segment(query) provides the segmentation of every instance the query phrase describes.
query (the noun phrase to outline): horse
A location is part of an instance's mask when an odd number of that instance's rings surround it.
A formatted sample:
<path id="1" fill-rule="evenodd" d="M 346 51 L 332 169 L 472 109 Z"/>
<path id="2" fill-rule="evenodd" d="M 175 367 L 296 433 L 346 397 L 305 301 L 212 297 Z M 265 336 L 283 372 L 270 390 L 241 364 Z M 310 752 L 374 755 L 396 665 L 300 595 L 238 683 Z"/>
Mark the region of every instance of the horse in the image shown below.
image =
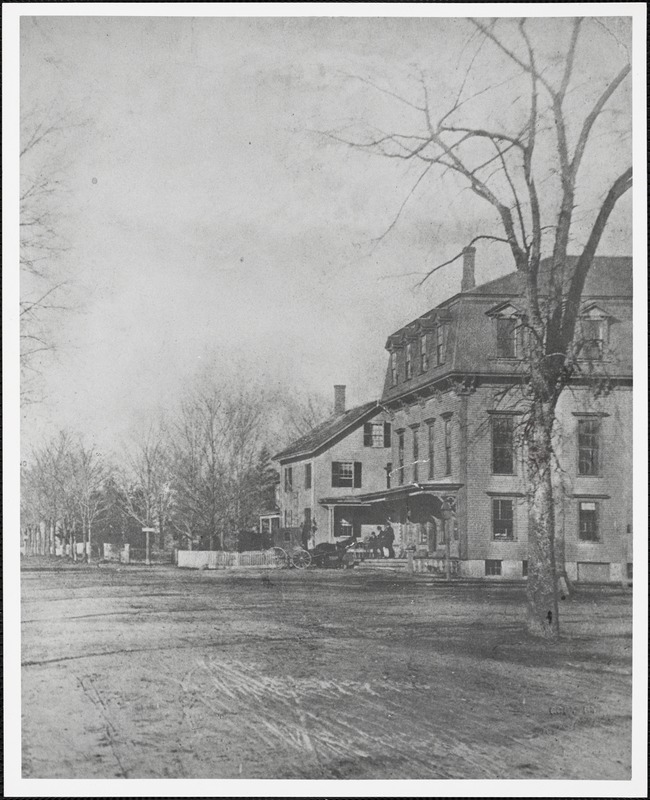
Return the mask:
<path id="1" fill-rule="evenodd" d="M 310 552 L 314 565 L 318 567 L 330 566 L 341 567 L 343 563 L 343 558 L 347 549 L 356 543 L 356 538 L 352 536 L 346 539 L 333 543 L 326 542 L 316 545 Z M 330 564 L 333 560 L 334 564 Z"/>

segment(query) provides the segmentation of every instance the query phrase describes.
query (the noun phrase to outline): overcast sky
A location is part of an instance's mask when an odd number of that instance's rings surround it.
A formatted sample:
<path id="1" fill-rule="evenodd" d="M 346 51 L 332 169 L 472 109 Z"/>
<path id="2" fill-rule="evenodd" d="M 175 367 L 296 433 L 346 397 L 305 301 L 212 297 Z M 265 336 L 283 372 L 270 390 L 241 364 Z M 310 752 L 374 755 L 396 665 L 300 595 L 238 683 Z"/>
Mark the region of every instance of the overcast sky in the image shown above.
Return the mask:
<path id="1" fill-rule="evenodd" d="M 57 326 L 58 352 L 44 373 L 45 402 L 28 407 L 23 418 L 26 441 L 65 425 L 86 432 L 110 446 L 138 417 L 173 404 L 200 364 L 207 361 L 225 373 L 240 367 L 267 381 L 330 394 L 332 383 L 347 383 L 349 404 L 378 397 L 383 384 L 386 336 L 460 288 L 460 264 L 444 268 L 422 289 L 413 291 L 414 276 L 455 255 L 473 235 L 493 229 L 494 217 L 453 182 L 431 178 L 417 189 L 396 226 L 378 245 L 375 241 L 393 221 L 416 176 L 410 165 L 367 156 L 325 137 L 321 131 L 346 130 L 353 119 L 379 116 L 396 130 L 411 122 L 404 105 L 351 76 L 370 77 L 383 87 L 417 88 L 416 67 L 424 65 L 441 96 L 459 82 L 458 60 L 472 54 L 473 31 L 467 20 L 410 19 L 71 17 L 23 18 L 21 34 L 22 110 L 66 117 L 51 158 L 60 170 L 64 194 L 59 225 L 66 242 L 64 269 L 71 280 L 70 301 L 79 307 Z M 631 254 L 630 198 L 623 198 L 599 250 L 604 254 Z M 513 269 L 508 253 L 500 245 L 482 245 L 477 253 L 477 280 L 486 280 Z M 593 69 L 617 70 L 630 30 L 612 23 L 608 51 L 599 48 Z M 547 44 L 558 47 L 558 31 L 549 21 Z M 611 124 L 630 128 L 625 113 Z"/>

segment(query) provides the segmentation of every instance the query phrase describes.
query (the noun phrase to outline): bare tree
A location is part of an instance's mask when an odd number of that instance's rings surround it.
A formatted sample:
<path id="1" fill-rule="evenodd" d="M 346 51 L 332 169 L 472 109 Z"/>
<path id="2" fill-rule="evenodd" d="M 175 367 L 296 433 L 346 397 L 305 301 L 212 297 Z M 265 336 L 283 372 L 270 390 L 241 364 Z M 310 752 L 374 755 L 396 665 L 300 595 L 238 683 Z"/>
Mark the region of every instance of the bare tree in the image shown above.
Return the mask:
<path id="1" fill-rule="evenodd" d="M 525 305 L 523 324 L 527 331 L 526 375 L 521 384 L 526 413 L 528 508 L 528 629 L 532 634 L 553 639 L 559 635 L 558 594 L 554 527 L 553 436 L 557 400 L 576 375 L 576 331 L 584 286 L 604 231 L 617 202 L 632 185 L 632 168 L 623 164 L 607 185 L 590 193 L 591 181 L 581 181 L 588 156 L 595 157 L 594 142 L 611 128 L 612 117 L 604 117 L 631 72 L 626 51 L 619 49 L 620 65 L 601 81 L 592 71 L 596 35 L 604 34 L 594 27 L 589 40 L 583 35 L 587 20 L 578 18 L 554 22 L 567 39 L 563 48 L 554 41 L 550 55 L 535 37 L 548 21 L 512 20 L 472 20 L 476 48 L 454 99 L 443 110 L 431 100 L 429 81 L 421 74 L 417 99 L 364 81 L 402 105 L 415 127 L 405 132 L 379 130 L 357 137 L 330 132 L 332 138 L 369 153 L 420 165 L 416 181 L 397 215 L 427 175 L 452 176 L 492 209 L 499 232 L 479 232 L 468 244 L 480 241 L 498 242 L 507 247 L 520 276 Z M 587 236 L 579 246 L 573 237 L 579 216 Z M 622 151 L 617 138 L 608 163 L 597 165 L 606 176 L 614 154 Z M 482 73 L 476 58 L 490 48 L 490 60 Z M 460 258 L 462 252 L 426 273 L 422 282 L 441 267 Z M 569 247 L 580 247 L 576 261 L 568 259 Z M 581 54 L 588 59 L 579 76 L 577 67 Z"/>
<path id="2" fill-rule="evenodd" d="M 242 388 L 235 386 L 223 388 L 208 380 L 189 393 L 181 406 L 173 441 L 171 519 L 175 529 L 192 541 L 203 538 L 213 550 L 218 542 L 221 550 L 236 543 L 227 538 L 248 525 L 256 513 L 255 498 L 259 495 L 251 486 L 265 432 L 266 409 L 263 394 L 255 387 Z"/>
<path id="3" fill-rule="evenodd" d="M 226 513 L 225 502 L 225 482 L 227 471 L 224 449 L 227 423 L 224 417 L 223 397 L 215 387 L 205 387 L 194 392 L 182 403 L 175 437 L 174 470 L 177 514 L 192 522 L 207 539 L 210 549 L 215 549 L 217 534 L 222 550 L 224 543 Z"/>
<path id="4" fill-rule="evenodd" d="M 110 468 L 94 445 L 86 446 L 80 438 L 70 454 L 71 488 L 73 498 L 77 508 L 81 524 L 82 537 L 84 544 L 85 558 L 89 563 L 92 558 L 92 543 L 93 525 L 104 511 L 106 506 L 106 495 L 103 490 L 111 472 Z"/>
<path id="5" fill-rule="evenodd" d="M 157 527 L 160 540 L 160 548 L 164 548 L 165 525 L 168 519 L 172 498 L 170 463 L 170 443 L 163 423 L 151 423 L 141 436 L 136 439 L 132 446 L 125 454 L 125 467 L 118 476 L 118 484 L 124 513 L 144 527 Z"/>
<path id="6" fill-rule="evenodd" d="M 43 354 L 54 351 L 52 326 L 57 314 L 65 308 L 64 298 L 66 282 L 63 276 L 62 257 L 66 247 L 60 228 L 64 183 L 61 169 L 55 166 L 60 160 L 59 147 L 64 124 L 63 117 L 51 115 L 46 109 L 31 109 L 23 114 L 21 121 L 20 180 L 20 360 L 22 377 L 21 400 L 28 403 L 32 398 L 32 380 L 38 373 Z"/>
<path id="7" fill-rule="evenodd" d="M 284 388 L 276 393 L 270 400 L 273 405 L 277 406 L 280 420 L 280 428 L 277 445 L 279 447 L 287 445 L 293 440 L 302 437 L 333 414 L 332 401 L 319 393 L 293 388 L 288 389 Z"/>
<path id="8" fill-rule="evenodd" d="M 54 554 L 57 536 L 62 543 L 69 541 L 77 521 L 72 503 L 70 461 L 73 445 L 72 436 L 66 431 L 60 431 L 53 439 L 42 446 L 33 450 L 29 462 L 22 471 L 21 479 L 21 510 L 22 524 L 29 529 L 30 539 L 30 552 L 37 552 L 41 554 Z"/>

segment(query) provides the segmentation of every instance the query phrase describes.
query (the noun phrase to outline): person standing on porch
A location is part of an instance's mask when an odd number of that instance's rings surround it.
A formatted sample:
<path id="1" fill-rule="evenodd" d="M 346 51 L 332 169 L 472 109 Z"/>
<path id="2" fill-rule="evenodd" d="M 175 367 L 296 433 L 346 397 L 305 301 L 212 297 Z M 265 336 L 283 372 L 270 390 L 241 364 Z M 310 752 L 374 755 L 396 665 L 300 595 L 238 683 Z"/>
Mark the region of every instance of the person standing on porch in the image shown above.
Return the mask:
<path id="1" fill-rule="evenodd" d="M 388 558 L 395 558 L 395 554 L 393 546 L 395 538 L 394 532 L 389 519 L 381 535 L 381 540 L 382 548 L 388 549 Z"/>
<path id="2" fill-rule="evenodd" d="M 369 543 L 371 550 L 372 557 L 383 557 L 383 549 L 381 544 L 382 538 L 382 531 L 380 527 L 378 527 L 376 535 L 373 531 L 369 539 Z"/>

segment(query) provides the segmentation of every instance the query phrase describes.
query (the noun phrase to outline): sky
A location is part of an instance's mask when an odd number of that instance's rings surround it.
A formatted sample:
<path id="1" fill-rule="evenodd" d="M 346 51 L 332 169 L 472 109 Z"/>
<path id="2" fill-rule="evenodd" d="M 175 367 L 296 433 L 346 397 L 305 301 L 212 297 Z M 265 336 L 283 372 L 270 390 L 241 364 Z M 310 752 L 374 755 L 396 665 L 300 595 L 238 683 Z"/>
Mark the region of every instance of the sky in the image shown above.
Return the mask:
<path id="1" fill-rule="evenodd" d="M 418 186 L 387 235 L 417 176 L 411 163 L 359 153 L 326 134 L 352 135 L 360 119 L 367 129 L 413 130 L 414 109 L 366 82 L 417 99 L 419 70 L 424 68 L 436 103 L 451 99 L 476 48 L 475 30 L 463 19 L 126 17 L 22 17 L 20 70 L 22 115 L 60 121 L 60 132 L 34 157 L 37 168 L 54 170 L 59 180 L 56 227 L 65 246 L 55 267 L 69 282 L 65 297 L 72 310 L 56 318 L 57 353 L 43 362 L 42 401 L 25 407 L 21 423 L 25 447 L 63 427 L 75 428 L 109 449 L 137 422 L 157 410 L 171 408 L 199 370 L 208 368 L 225 381 L 244 374 L 268 386 L 332 396 L 332 384 L 346 384 L 349 406 L 380 396 L 387 359 L 384 344 L 388 335 L 460 289 L 460 261 L 437 272 L 422 288 L 416 289 L 417 275 L 456 255 L 473 236 L 496 228 L 493 214 L 449 176 L 432 176 Z M 617 71 L 630 37 L 622 20 L 609 20 L 606 35 L 592 22 L 586 42 L 604 41 L 583 63 L 583 83 Z M 624 197 L 611 219 L 600 253 L 631 254 L 631 200 Z M 479 283 L 514 269 L 508 251 L 495 243 L 479 245 L 476 270 Z M 598 195 L 617 164 L 609 137 L 595 138 L 596 168 L 582 182 Z M 620 134 L 619 156 L 629 159 L 629 91 L 624 88 L 604 131 Z M 562 41 L 562 29 L 551 19 L 538 29 L 540 45 L 552 57 Z M 479 101 L 479 114 L 496 122 L 513 111 L 495 108 L 493 94 Z"/>

